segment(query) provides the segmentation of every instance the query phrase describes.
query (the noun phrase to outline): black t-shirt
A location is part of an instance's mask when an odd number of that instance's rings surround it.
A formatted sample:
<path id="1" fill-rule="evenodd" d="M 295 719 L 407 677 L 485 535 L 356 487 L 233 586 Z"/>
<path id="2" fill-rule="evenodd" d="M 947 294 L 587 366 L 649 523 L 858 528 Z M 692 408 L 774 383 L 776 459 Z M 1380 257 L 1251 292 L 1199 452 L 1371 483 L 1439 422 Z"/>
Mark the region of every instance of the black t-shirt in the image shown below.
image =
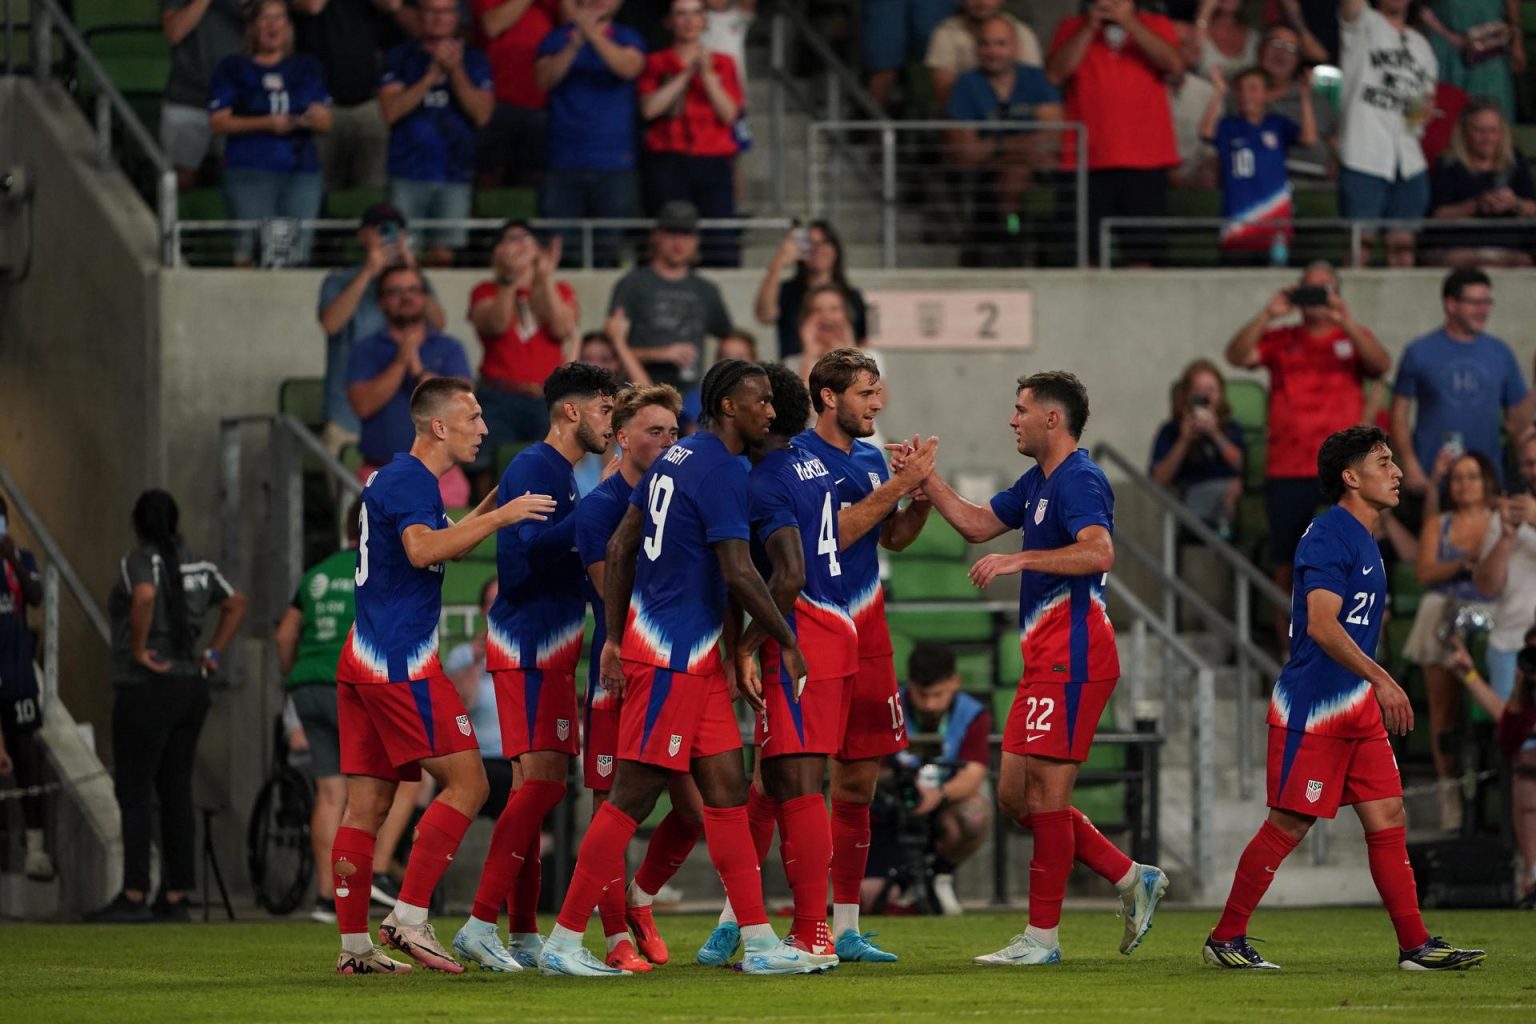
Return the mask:
<path id="1" fill-rule="evenodd" d="M 1506 184 L 1521 199 L 1536 199 L 1536 186 L 1523 156 L 1516 152 L 1513 166 L 1503 174 L 1491 171 L 1475 172 L 1458 161 L 1447 159 L 1437 160 L 1430 169 L 1431 211 L 1445 205 L 1463 202 Z M 1425 249 L 1452 248 L 1499 248 L 1529 250 L 1536 242 L 1536 236 L 1529 227 L 1502 223 L 1512 218 L 1489 216 L 1487 229 L 1426 229 L 1420 244 Z"/>
<path id="2" fill-rule="evenodd" d="M 373 100 L 377 93 L 383 53 L 404 40 L 404 36 L 391 16 L 381 11 L 372 0 L 330 0 L 318 15 L 306 15 L 295 12 L 293 16 L 296 50 L 316 56 L 324 66 L 326 83 L 336 106 L 351 107 Z"/>
<path id="3" fill-rule="evenodd" d="M 799 322 L 806 289 L 798 277 L 791 277 L 779 286 L 779 316 L 776 329 L 779 346 L 779 358 L 783 359 L 801 352 Z M 861 342 L 867 338 L 866 310 L 864 298 L 859 290 L 851 287 L 844 291 L 855 339 Z"/>

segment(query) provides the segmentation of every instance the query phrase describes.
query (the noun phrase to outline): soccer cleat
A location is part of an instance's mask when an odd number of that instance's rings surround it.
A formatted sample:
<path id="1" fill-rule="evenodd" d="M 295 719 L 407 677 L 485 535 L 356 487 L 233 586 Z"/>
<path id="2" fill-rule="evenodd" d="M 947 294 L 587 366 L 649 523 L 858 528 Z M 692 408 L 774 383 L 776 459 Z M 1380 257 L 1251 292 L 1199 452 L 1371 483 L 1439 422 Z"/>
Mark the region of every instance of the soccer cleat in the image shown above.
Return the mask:
<path id="1" fill-rule="evenodd" d="M 1169 885 L 1167 875 L 1154 865 L 1137 865 L 1138 876 L 1132 888 L 1118 897 L 1120 905 L 1118 913 L 1124 920 L 1124 931 L 1119 950 L 1124 955 L 1129 955 L 1137 949 L 1152 926 L 1152 918 L 1158 903 L 1165 894 Z"/>
<path id="2" fill-rule="evenodd" d="M 735 922 L 724 922 L 717 925 L 711 932 L 705 943 L 701 946 L 696 955 L 696 960 L 699 964 L 707 966 L 728 966 L 732 962 L 741 938 L 739 925 Z"/>
<path id="3" fill-rule="evenodd" d="M 1210 936 L 1205 943 L 1202 952 L 1203 958 L 1210 963 L 1223 968 L 1235 969 L 1281 970 L 1280 966 L 1266 960 L 1252 948 L 1246 936 L 1238 936 L 1228 941 L 1219 941 Z"/>
<path id="4" fill-rule="evenodd" d="M 524 968 L 502 943 L 496 927 L 471 919 L 455 935 L 452 945 L 455 952 L 465 959 L 475 963 L 485 970 L 506 973 L 519 972 Z"/>
<path id="5" fill-rule="evenodd" d="M 784 939 L 785 943 L 816 955 L 837 957 L 835 947 L 826 924 L 822 921 L 817 928 L 814 934 L 808 938 L 804 938 L 792 933 Z"/>
<path id="6" fill-rule="evenodd" d="M 841 962 L 895 962 L 899 959 L 896 954 L 884 950 L 872 941 L 877 933 L 859 933 L 852 929 L 846 929 L 836 940 L 835 951 Z"/>
<path id="7" fill-rule="evenodd" d="M 1038 940 L 1026 934 L 1020 934 L 1013 937 L 1009 945 L 993 953 L 975 957 L 973 962 L 982 965 L 1023 966 L 1058 964 L 1062 961 L 1059 946 L 1046 946 Z"/>
<path id="8" fill-rule="evenodd" d="M 30 880 L 40 882 L 45 882 L 53 880 L 56 873 L 54 863 L 50 855 L 46 850 L 39 848 L 26 850 L 23 866 L 25 876 Z"/>
<path id="9" fill-rule="evenodd" d="M 609 966 L 600 961 L 582 945 L 566 949 L 557 947 L 552 943 L 545 943 L 537 963 L 541 976 L 612 977 L 629 976 L 629 971 Z"/>
<path id="10" fill-rule="evenodd" d="M 1486 959 L 1486 951 L 1479 949 L 1460 949 L 1452 946 L 1437 937 L 1430 937 L 1421 947 L 1408 951 L 1400 951 L 1398 966 L 1403 971 L 1461 971 L 1482 964 Z"/>
<path id="11" fill-rule="evenodd" d="M 535 933 L 515 933 L 509 936 L 507 948 L 511 956 L 525 969 L 537 969 L 539 965 L 539 957 L 543 949 L 544 943 L 543 937 Z"/>
<path id="12" fill-rule="evenodd" d="M 608 953 L 605 962 L 607 966 L 631 973 L 642 973 L 654 971 L 653 964 L 641 956 L 629 940 L 619 942 L 617 946 Z"/>
<path id="13" fill-rule="evenodd" d="M 746 948 L 739 968 L 742 973 L 757 975 L 780 975 L 820 973 L 836 967 L 839 961 L 835 954 L 821 954 L 813 953 L 784 941 L 778 941 L 759 949 Z"/>
<path id="14" fill-rule="evenodd" d="M 373 946 L 369 952 L 364 954 L 356 954 L 343 950 L 339 956 L 336 969 L 338 974 L 346 975 L 365 974 L 409 974 L 413 969 L 410 963 L 396 961 L 387 955 L 385 950 L 378 946 Z"/>
<path id="15" fill-rule="evenodd" d="M 464 967 L 451 957 L 441 946 L 430 923 L 424 923 L 418 926 L 404 926 L 395 921 L 395 916 L 392 912 L 380 926 L 380 936 L 386 944 L 409 956 L 422 966 L 454 974 L 463 973 Z"/>
<path id="16" fill-rule="evenodd" d="M 669 961 L 669 950 L 655 925 L 651 906 L 639 906 L 627 905 L 625 911 L 626 923 L 633 935 L 637 952 L 652 964 L 663 965 Z"/>

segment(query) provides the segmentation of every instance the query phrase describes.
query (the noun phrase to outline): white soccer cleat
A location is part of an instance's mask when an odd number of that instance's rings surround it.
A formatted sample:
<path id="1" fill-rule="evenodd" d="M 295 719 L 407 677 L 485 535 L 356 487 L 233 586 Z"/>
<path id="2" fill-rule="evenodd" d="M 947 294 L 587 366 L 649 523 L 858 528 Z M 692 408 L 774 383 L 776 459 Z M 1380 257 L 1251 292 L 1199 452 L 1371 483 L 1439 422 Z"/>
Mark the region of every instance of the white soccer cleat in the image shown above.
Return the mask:
<path id="1" fill-rule="evenodd" d="M 514 960 L 525 969 L 536 970 L 539 966 L 539 959 L 544 946 L 544 938 L 536 933 L 516 933 L 509 935 L 507 950 Z"/>
<path id="2" fill-rule="evenodd" d="M 975 957 L 973 962 L 980 965 L 1021 966 L 1052 965 L 1061 963 L 1061 955 L 1059 945 L 1049 946 L 1026 934 L 1020 934 L 1013 937 L 1009 945 L 993 953 Z"/>
<path id="3" fill-rule="evenodd" d="M 835 953 L 823 954 L 814 953 L 783 941 L 774 940 L 770 943 L 765 941 L 759 948 L 753 948 L 758 945 L 750 940 L 746 943 L 740 969 L 744 974 L 763 975 L 810 974 L 830 970 L 838 965 L 839 959 Z"/>
<path id="4" fill-rule="evenodd" d="M 1119 895 L 1120 907 L 1118 913 L 1124 920 L 1124 932 L 1119 949 L 1122 954 L 1129 955 L 1136 950 L 1151 927 L 1153 915 L 1158 904 L 1165 894 L 1169 885 L 1167 875 L 1154 865 L 1141 865 L 1137 864 L 1138 876 L 1132 888 Z"/>
<path id="5" fill-rule="evenodd" d="M 484 970 L 506 973 L 519 972 L 524 968 L 501 942 L 496 926 L 472 918 L 456 934 L 452 943 L 454 951 L 462 958 L 477 964 Z"/>
<path id="6" fill-rule="evenodd" d="M 413 969 L 411 964 L 393 960 L 380 946 L 373 946 L 368 953 L 356 954 L 343 950 L 338 958 L 337 973 L 344 975 L 369 974 L 409 974 Z"/>
<path id="7" fill-rule="evenodd" d="M 558 946 L 552 942 L 545 942 L 538 963 L 540 974 L 547 976 L 588 977 L 612 977 L 631 976 L 629 971 L 610 967 L 596 957 L 582 945 L 566 948 Z"/>

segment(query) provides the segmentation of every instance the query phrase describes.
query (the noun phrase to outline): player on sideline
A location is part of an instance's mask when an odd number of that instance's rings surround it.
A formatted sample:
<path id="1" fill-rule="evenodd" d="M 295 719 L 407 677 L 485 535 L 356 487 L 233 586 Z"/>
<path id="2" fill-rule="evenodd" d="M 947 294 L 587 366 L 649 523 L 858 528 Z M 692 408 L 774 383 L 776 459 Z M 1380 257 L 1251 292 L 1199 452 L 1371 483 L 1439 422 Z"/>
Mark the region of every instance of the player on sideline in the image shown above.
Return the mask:
<path id="1" fill-rule="evenodd" d="M 810 973 L 836 962 L 781 943 L 768 922 L 745 808 L 747 787 L 736 720 L 717 645 L 723 629 L 727 590 L 755 625 L 780 643 L 790 675 L 802 679 L 806 669 L 794 635 L 775 606 L 749 555 L 747 472 L 737 456 L 764 441 L 773 418 L 772 393 L 763 368 L 740 360 L 721 360 L 701 383 L 701 431 L 668 449 L 637 487 L 605 557 L 604 592 L 608 634 L 601 660 L 602 685 L 623 694 L 617 766 L 612 789 L 587 830 L 564 905 L 540 956 L 541 973 L 592 977 L 628 974 L 602 964 L 582 946 L 582 932 L 605 887 L 622 886 L 626 845 L 673 774 L 692 771 L 703 800 L 704 831 L 710 855 L 741 921 L 747 947 L 741 970 L 754 974 Z M 759 711 L 761 696 L 743 679 L 742 695 Z"/>
<path id="2" fill-rule="evenodd" d="M 816 426 L 795 435 L 790 444 L 825 467 L 834 489 L 836 550 L 840 580 L 856 630 L 855 665 L 851 686 L 845 683 L 846 711 L 841 712 L 831 751 L 832 815 L 831 823 L 834 951 L 842 961 L 888 962 L 898 959 L 859 932 L 859 891 L 867 861 L 870 803 L 874 796 L 880 757 L 906 747 L 905 732 L 896 697 L 897 685 L 879 581 L 877 545 L 900 551 L 920 532 L 930 508 L 925 500 L 895 513 L 899 500 L 931 471 L 937 441 L 931 441 L 923 457 L 913 457 L 901 479 L 891 480 L 881 450 L 859 438 L 870 436 L 884 402 L 875 361 L 850 347 L 827 354 L 812 367 L 810 401 L 817 414 Z M 760 861 L 766 854 L 776 823 L 783 843 L 790 841 L 782 799 L 763 790 L 760 782 L 749 790 L 748 815 Z M 696 956 L 705 965 L 729 964 L 739 942 L 739 930 L 728 900 L 719 923 Z M 806 563 L 829 558 L 819 506 L 813 519 L 800 521 L 801 534 L 815 536 L 815 560 L 807 546 Z M 803 854 L 797 847 L 793 858 L 785 854 L 787 873 Z M 814 654 L 806 654 L 812 673 L 821 676 Z M 785 714 L 769 711 L 768 722 L 791 720 Z M 824 924 L 824 908 L 817 910 L 818 934 Z M 780 405 L 780 386 L 774 378 L 775 405 Z M 797 412 L 794 427 L 806 420 L 804 410 Z M 807 938 L 797 920 L 796 938 Z M 814 792 L 820 794 L 820 767 Z M 785 419 L 782 409 L 774 423 Z"/>
<path id="3" fill-rule="evenodd" d="M 580 656 L 586 602 L 585 574 L 575 548 L 577 490 L 572 467 L 589 453 L 602 454 L 608 449 L 616 383 L 606 370 L 575 361 L 556 368 L 542 385 L 550 423 L 545 439 L 526 448 L 510 462 L 498 486 L 498 500 L 505 502 L 524 493 L 553 494 L 557 507 L 546 520 L 528 521 L 497 532 L 498 595 L 488 614 L 486 667 L 493 677 L 504 755 L 513 763 L 514 791 L 496 822 L 470 917 L 453 939 L 454 951 L 488 970 L 521 971 L 521 961 L 500 942 L 496 927 L 502 904 L 509 905 L 511 943 L 515 951 L 536 958 L 539 941 L 535 913 L 540 885 L 539 848 L 542 821 L 564 798 L 571 759 L 580 749 L 574 674 Z"/>
<path id="4" fill-rule="evenodd" d="M 1027 966 L 1061 962 L 1057 932 L 1066 882 L 1075 856 L 1117 887 L 1125 923 L 1120 952 L 1133 953 L 1151 925 L 1152 915 L 1167 886 L 1167 877 L 1154 865 L 1138 865 L 1117 849 L 1071 803 L 1074 784 L 1120 673 L 1115 638 L 1104 604 L 1103 587 L 1113 561 L 1113 494 L 1104 474 L 1077 444 L 1090 412 L 1086 390 L 1074 374 L 1051 370 L 1019 378 L 1011 425 L 1019 451 L 1037 464 L 983 507 L 963 499 L 935 473 L 923 485 L 935 508 L 971 543 L 985 542 L 1013 529 L 1023 530 L 1020 553 L 985 555 L 969 570 L 972 583 L 983 589 L 1000 575 L 1020 573 L 1020 639 L 1025 669 L 1006 723 L 997 795 L 1000 809 L 1034 833 L 1028 928 L 1001 950 L 974 959 L 978 964 Z"/>
<path id="5" fill-rule="evenodd" d="M 605 799 L 612 783 L 618 750 L 620 698 L 602 687 L 599 678 L 601 654 L 606 638 L 605 612 L 602 597 L 608 544 L 628 508 L 635 487 L 658 458 L 678 440 L 681 397 L 670 385 L 646 385 L 627 388 L 617 398 L 612 420 L 614 435 L 622 453 L 617 470 L 584 497 L 577 510 L 576 541 L 580 558 L 586 568 L 595 623 L 590 652 L 583 754 L 585 784 L 592 792 L 594 814 Z M 697 788 L 690 777 L 680 773 L 669 780 L 672 808 L 653 833 L 643 862 L 628 890 L 628 901 L 621 887 L 608 886 L 599 906 L 607 948 L 607 965 L 642 973 L 667 962 L 670 953 L 655 926 L 651 905 L 656 894 L 687 858 L 702 833 L 702 808 Z"/>
<path id="6" fill-rule="evenodd" d="M 470 719 L 437 659 L 443 561 L 461 558 L 500 527 L 542 518 L 557 505 L 547 494 L 528 494 L 498 506 L 493 494 L 455 525 L 447 519 L 437 480 L 453 466 L 472 461 L 487 430 L 469 382 L 437 376 L 423 381 L 413 392 L 409 408 L 417 432 L 411 449 L 374 473 L 363 490 L 355 584 L 356 617 L 337 666 L 341 769 L 347 777 L 347 804 L 331 850 L 337 915 L 342 944 L 338 974 L 401 973 L 411 969 L 373 944 L 367 925 L 375 836 L 389 810 L 398 782 L 419 780 L 422 767 L 438 781 L 440 792 L 421 818 L 397 904 L 380 928 L 381 939 L 424 966 L 458 974 L 464 969 L 440 946 L 427 916 L 430 898 L 487 794 L 487 782 Z"/>
<path id="7" fill-rule="evenodd" d="M 1396 931 L 1399 967 L 1405 971 L 1464 970 L 1485 961 L 1485 950 L 1454 948 L 1426 931 L 1417 903 L 1415 879 L 1407 857 L 1401 778 L 1387 734 L 1407 734 L 1414 722 L 1409 697 L 1368 652 L 1376 651 L 1387 594 L 1386 572 L 1372 532 L 1382 511 L 1398 506 L 1402 472 L 1394 462 L 1386 435 L 1375 427 L 1356 426 L 1331 435 L 1319 449 L 1318 467 L 1322 490 L 1334 505 L 1312 521 L 1295 552 L 1290 656 L 1275 685 L 1268 717 L 1268 817 L 1241 855 L 1223 915 L 1203 947 L 1203 958 L 1221 968 L 1279 970 L 1254 950 L 1246 938 L 1247 923 L 1286 856 L 1300 843 L 1317 817 L 1334 818 L 1340 805 L 1353 805 L 1364 830 L 1371 874 Z"/>

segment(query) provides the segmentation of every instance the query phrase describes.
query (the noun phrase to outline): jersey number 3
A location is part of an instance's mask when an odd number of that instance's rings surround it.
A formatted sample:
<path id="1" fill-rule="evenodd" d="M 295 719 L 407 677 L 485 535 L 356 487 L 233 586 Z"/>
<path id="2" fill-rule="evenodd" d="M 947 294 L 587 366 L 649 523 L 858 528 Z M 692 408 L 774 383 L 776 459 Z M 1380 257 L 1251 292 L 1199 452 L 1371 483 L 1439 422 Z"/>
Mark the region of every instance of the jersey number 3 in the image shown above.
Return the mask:
<path id="1" fill-rule="evenodd" d="M 359 535 L 358 562 L 354 577 L 355 587 L 361 587 L 366 583 L 369 573 L 368 549 L 369 531 L 369 523 L 366 505 L 361 505 L 359 513 Z"/>
<path id="2" fill-rule="evenodd" d="M 648 490 L 648 511 L 655 528 L 653 535 L 643 539 L 643 550 L 648 559 L 654 561 L 661 556 L 666 517 L 673 497 L 674 483 L 670 476 L 656 475 L 651 478 Z"/>

